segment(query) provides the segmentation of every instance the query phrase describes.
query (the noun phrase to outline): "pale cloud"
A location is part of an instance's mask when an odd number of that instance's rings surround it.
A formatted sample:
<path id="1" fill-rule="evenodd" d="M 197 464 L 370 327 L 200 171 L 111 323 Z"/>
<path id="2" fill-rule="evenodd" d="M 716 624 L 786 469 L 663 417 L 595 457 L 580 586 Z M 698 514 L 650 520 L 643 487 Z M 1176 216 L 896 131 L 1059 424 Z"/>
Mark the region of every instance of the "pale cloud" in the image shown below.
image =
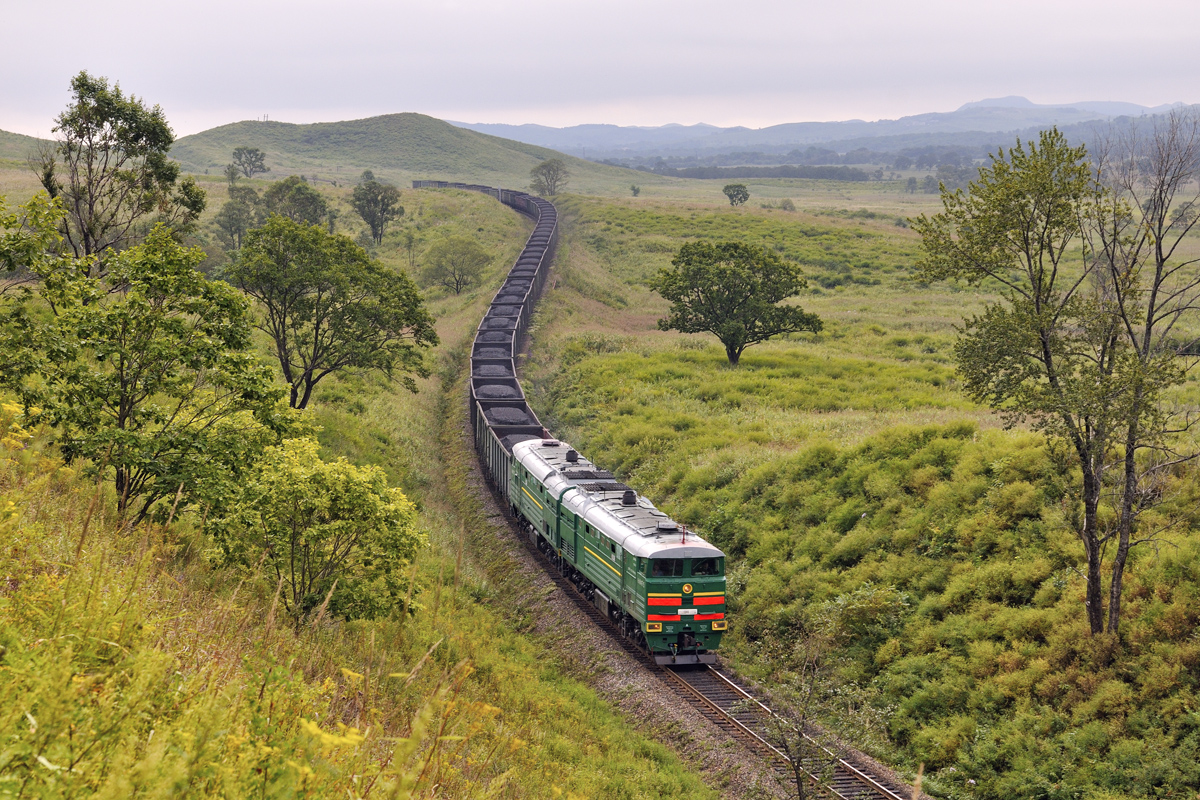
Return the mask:
<path id="1" fill-rule="evenodd" d="M 350 0 L 337 4 L 312 0 L 213 0 L 201 6 L 131 0 L 36 2 L 6 1 L 0 67 L 7 79 L 0 97 L 0 128 L 44 135 L 66 102 L 69 78 L 81 68 L 120 81 L 124 89 L 162 106 L 180 134 L 266 114 L 275 119 L 309 123 L 408 110 L 468 121 L 568 125 L 587 122 L 648 125 L 699 122 L 756 127 L 788 121 L 889 118 L 922 112 L 952 110 L 966 101 L 1018 93 L 1040 103 L 1109 99 L 1152 105 L 1175 101 L 1196 102 L 1195 38 L 1200 26 L 1200 4 L 1190 0 L 1148 0 L 1144 2 L 1022 0 L 993 4 L 941 0 L 810 2 L 679 0 L 571 2 L 565 0 L 409 2 Z"/>

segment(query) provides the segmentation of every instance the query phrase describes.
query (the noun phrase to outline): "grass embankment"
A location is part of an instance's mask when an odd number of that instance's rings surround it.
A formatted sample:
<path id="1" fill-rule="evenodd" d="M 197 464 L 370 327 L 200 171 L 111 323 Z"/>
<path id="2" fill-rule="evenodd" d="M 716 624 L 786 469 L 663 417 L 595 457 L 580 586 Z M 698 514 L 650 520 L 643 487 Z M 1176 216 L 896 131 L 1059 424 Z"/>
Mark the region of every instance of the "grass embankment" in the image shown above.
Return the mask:
<path id="1" fill-rule="evenodd" d="M 466 296 L 433 298 L 447 355 L 442 376 L 425 382 L 418 396 L 373 380 L 348 380 L 319 386 L 312 412 L 328 454 L 384 465 L 420 506 L 422 521 L 434 544 L 415 563 L 420 609 L 412 618 L 348 623 L 325 619 L 296 627 L 274 600 L 276 585 L 262 575 L 221 571 L 205 557 L 210 544 L 193 516 L 126 531 L 115 517 L 112 493 L 60 461 L 45 432 L 22 431 L 18 409 L 5 406 L 0 439 L 0 709 L 0 794 L 128 796 L 329 797 L 386 796 L 611 797 L 714 796 L 669 750 L 637 733 L 587 686 L 576 662 L 557 658 L 553 643 L 530 632 L 530 604 L 544 601 L 506 573 L 504 555 L 476 533 L 480 510 L 463 487 L 468 450 L 457 434 L 463 411 L 459 371 L 464 344 L 490 293 L 483 288 Z M 495 231 L 517 249 L 528 226 L 493 200 L 477 195 L 433 194 L 426 208 L 445 207 L 458 226 Z M 487 280 L 498 284 L 505 266 L 498 261 Z M 440 464 L 440 453 L 451 453 L 449 473 Z"/>
<path id="2" fill-rule="evenodd" d="M 879 755 L 910 770 L 926 763 L 926 789 L 939 797 L 1070 798 L 1189 796 L 1200 782 L 1200 690 L 1200 611 L 1195 472 L 1178 472 L 1155 524 L 1176 520 L 1157 546 L 1137 547 L 1127 578 L 1122 635 L 1089 638 L 1082 606 L 1081 552 L 1071 530 L 1071 471 L 1031 432 L 1005 430 L 959 395 L 948 355 L 956 324 L 987 297 L 914 283 L 910 267 L 916 247 L 911 233 L 884 220 L 658 204 L 642 212 L 617 204 L 572 199 L 567 208 L 572 225 L 557 289 L 548 296 L 533 354 L 537 410 L 563 436 L 730 552 L 733 620 L 725 656 L 747 673 L 767 678 L 774 669 L 764 654 L 800 637 L 814 615 L 836 609 L 844 625 L 834 681 L 847 709 L 886 723 L 878 732 L 859 731 Z M 765 242 L 804 263 L 817 292 L 801 301 L 826 321 L 824 333 L 755 347 L 731 370 L 712 340 L 653 331 L 666 304 L 646 292 L 643 281 L 690 236 Z"/>

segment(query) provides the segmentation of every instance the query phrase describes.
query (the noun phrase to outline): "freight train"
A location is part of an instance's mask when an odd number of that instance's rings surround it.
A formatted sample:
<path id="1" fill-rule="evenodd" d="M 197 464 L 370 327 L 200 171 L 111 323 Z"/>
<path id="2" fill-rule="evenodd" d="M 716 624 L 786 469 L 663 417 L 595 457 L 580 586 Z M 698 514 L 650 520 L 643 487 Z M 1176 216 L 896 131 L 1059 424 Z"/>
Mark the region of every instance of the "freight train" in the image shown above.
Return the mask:
<path id="1" fill-rule="evenodd" d="M 414 180 L 413 188 L 452 188 L 483 192 L 535 220 L 534 230 L 480 323 L 471 351 L 470 416 L 476 449 L 488 480 L 533 544 L 630 638 L 662 664 L 715 663 L 717 649 L 728 622 L 725 612 L 725 557 L 723 552 L 670 518 L 648 500 L 581 455 L 568 444 L 551 437 L 531 410 L 515 373 L 515 356 L 526 342 L 532 311 L 544 287 L 558 238 L 558 214 L 552 203 L 527 193 L 471 184 Z"/>

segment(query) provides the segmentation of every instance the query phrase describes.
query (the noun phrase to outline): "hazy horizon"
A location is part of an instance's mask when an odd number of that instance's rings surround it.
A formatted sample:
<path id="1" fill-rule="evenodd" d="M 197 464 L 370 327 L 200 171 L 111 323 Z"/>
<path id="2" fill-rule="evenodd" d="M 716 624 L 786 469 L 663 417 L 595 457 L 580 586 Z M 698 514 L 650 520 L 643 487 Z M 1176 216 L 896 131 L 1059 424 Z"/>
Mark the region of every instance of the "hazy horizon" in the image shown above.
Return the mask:
<path id="1" fill-rule="evenodd" d="M 650 6 L 626 1 L 562 3 L 540 0 L 519 4 L 461 0 L 427 3 L 350 0 L 335 13 L 315 0 L 239 2 L 215 0 L 202 13 L 135 0 L 110 0 L 98 4 L 64 0 L 59 19 L 87 19 L 88 29 L 52 60 L 45 57 L 45 6 L 24 1 L 5 11 L 9 30 L 31 35 L 10 36 L 0 60 L 9 81 L 0 97 L 0 129 L 46 137 L 69 99 L 68 82 L 82 68 L 120 83 L 124 90 L 162 107 L 179 137 L 240 120 L 263 118 L 299 123 L 338 121 L 409 111 L 462 122 L 565 127 L 581 124 L 658 126 L 665 124 L 761 127 L 791 122 L 895 119 L 921 113 L 953 111 L 967 102 L 1018 94 L 1045 106 L 1087 101 L 1119 101 L 1148 106 L 1195 101 L 1195 64 L 1189 55 L 1200 18 L 1200 5 L 1182 0 L 1158 0 L 1136 15 L 1111 0 L 1085 3 L 1014 0 L 1001 15 L 942 0 L 919 0 L 906 4 L 861 0 L 829 8 L 809 8 L 778 0 L 749 0 L 734 13 L 716 0 L 667 0 Z"/>

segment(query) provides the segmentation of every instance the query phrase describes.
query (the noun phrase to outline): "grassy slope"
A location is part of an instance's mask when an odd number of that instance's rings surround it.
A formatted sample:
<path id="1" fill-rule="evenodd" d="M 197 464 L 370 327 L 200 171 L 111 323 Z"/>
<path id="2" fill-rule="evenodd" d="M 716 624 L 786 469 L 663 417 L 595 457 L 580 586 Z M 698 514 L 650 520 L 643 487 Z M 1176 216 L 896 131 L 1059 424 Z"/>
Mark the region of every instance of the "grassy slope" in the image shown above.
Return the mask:
<path id="1" fill-rule="evenodd" d="M 47 141 L 38 138 L 0 130 L 0 159 L 19 162 L 23 164 L 26 157 L 36 149 L 38 145 Z"/>
<path id="2" fill-rule="evenodd" d="M 791 213 L 762 208 L 734 210 L 695 202 L 570 200 L 565 206 L 569 229 L 556 287 L 546 298 L 530 366 L 534 403 L 557 431 L 733 553 L 732 583 L 739 588 L 727 655 L 746 671 L 768 680 L 773 667 L 759 656 L 769 642 L 790 640 L 812 614 L 857 608 L 838 657 L 843 698 L 880 726 L 858 734 L 908 770 L 927 763 L 927 788 L 944 797 L 1147 797 L 1196 785 L 1200 743 L 1197 630 L 1200 577 L 1195 568 L 1195 476 L 1183 473 L 1172 490 L 1171 508 L 1185 523 L 1168 534 L 1169 547 L 1136 553 L 1127 582 L 1125 629 L 1120 642 L 1088 639 L 1081 609 L 1080 552 L 1061 509 L 1068 484 L 1036 435 L 999 430 L 994 419 L 958 394 L 948 354 L 956 325 L 988 297 L 912 280 L 916 240 L 890 216 L 912 197 L 883 197 L 877 187 L 823 187 L 820 197 L 842 194 L 858 212 Z M 757 346 L 731 371 L 711 339 L 654 331 L 665 305 L 643 282 L 685 239 L 698 238 L 759 241 L 803 262 L 816 290 L 802 304 L 826 320 L 826 332 Z M 824 202 L 810 198 L 796 205 L 820 210 Z"/>
<path id="3" fill-rule="evenodd" d="M 243 121 L 178 139 L 170 154 L 191 172 L 218 174 L 230 160 L 235 146 L 257 147 L 267 152 L 267 163 L 275 175 L 302 173 L 336 181 L 354 181 L 364 168 L 396 181 L 425 178 L 521 187 L 528 183 L 530 169 L 549 157 L 563 158 L 572 173 L 571 186 L 582 192 L 626 190 L 631 182 L 663 182 L 663 178 L 643 178 L 641 173 L 585 161 L 550 150 L 458 128 L 431 117 L 410 112 L 350 121 L 301 125 L 287 123 Z"/>

